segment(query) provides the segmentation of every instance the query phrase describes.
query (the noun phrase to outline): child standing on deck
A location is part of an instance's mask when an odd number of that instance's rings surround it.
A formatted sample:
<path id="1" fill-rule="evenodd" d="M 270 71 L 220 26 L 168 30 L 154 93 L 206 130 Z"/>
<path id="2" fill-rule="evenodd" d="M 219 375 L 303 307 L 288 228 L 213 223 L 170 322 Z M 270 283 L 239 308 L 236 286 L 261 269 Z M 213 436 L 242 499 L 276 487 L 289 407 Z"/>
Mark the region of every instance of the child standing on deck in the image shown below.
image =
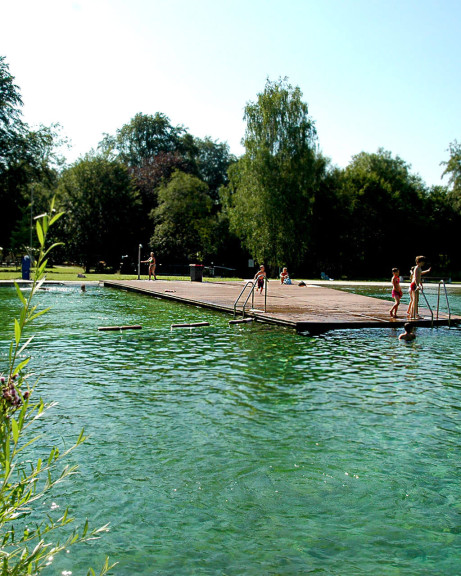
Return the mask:
<path id="1" fill-rule="evenodd" d="M 392 280 L 392 298 L 394 298 L 394 306 L 390 310 L 390 316 L 396 319 L 399 305 L 401 299 L 403 295 L 402 290 L 400 286 L 400 272 L 398 268 L 393 268 L 392 271 L 393 275 Z"/>
<path id="2" fill-rule="evenodd" d="M 410 316 L 412 312 L 414 305 L 414 296 L 416 289 L 416 284 L 414 280 L 414 271 L 415 267 L 410 268 L 410 280 L 409 293 L 410 299 L 409 304 L 407 310 L 407 316 Z"/>
<path id="3" fill-rule="evenodd" d="M 264 265 L 261 265 L 259 271 L 255 274 L 254 278 L 257 282 L 257 286 L 256 293 L 259 289 L 261 295 L 263 290 L 266 277 L 266 273 Z"/>

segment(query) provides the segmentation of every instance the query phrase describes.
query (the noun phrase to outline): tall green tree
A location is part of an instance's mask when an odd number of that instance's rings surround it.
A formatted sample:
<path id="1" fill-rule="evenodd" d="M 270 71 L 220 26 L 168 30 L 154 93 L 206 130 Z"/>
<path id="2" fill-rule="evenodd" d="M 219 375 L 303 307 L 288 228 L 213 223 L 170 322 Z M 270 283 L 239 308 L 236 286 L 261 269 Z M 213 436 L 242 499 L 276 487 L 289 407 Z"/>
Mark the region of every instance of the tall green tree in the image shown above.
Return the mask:
<path id="1" fill-rule="evenodd" d="M 126 167 L 118 162 L 98 156 L 86 156 L 64 171 L 59 182 L 58 191 L 62 206 L 67 212 L 63 231 L 69 252 L 68 257 L 82 263 L 87 271 L 101 261 L 106 262 L 109 267 L 116 268 L 120 263 L 122 255 L 130 254 L 139 241 L 137 226 L 140 205 L 139 196 L 133 186 L 131 178 Z"/>
<path id="2" fill-rule="evenodd" d="M 322 176 L 315 194 L 314 200 L 311 233 L 311 241 L 308 252 L 305 272 L 312 277 L 319 276 L 322 272 L 335 278 L 343 273 L 343 265 L 349 260 L 349 247 L 343 240 L 348 237 L 350 223 L 347 216 L 349 211 L 348 200 L 342 192 L 341 187 L 343 172 L 339 167 L 332 166 L 329 159 L 324 158 L 324 167 Z"/>
<path id="3" fill-rule="evenodd" d="M 22 101 L 19 88 L 14 82 L 14 78 L 4 57 L 0 57 L 0 205 L 2 209 L 2 225 L 0 229 L 0 243 L 1 247 L 17 248 L 30 245 L 30 213 L 32 208 L 34 214 L 39 214 L 48 203 L 54 188 L 58 171 L 62 165 L 62 159 L 55 151 L 65 142 L 60 135 L 60 127 L 56 124 L 49 127 L 41 126 L 32 130 L 22 119 Z M 36 194 L 34 206 L 30 206 L 34 189 L 49 190 L 42 203 L 38 201 L 44 196 Z"/>
<path id="4" fill-rule="evenodd" d="M 461 192 L 461 143 L 458 143 L 457 140 L 450 143 L 448 151 L 450 155 L 449 160 L 440 163 L 446 167 L 441 177 L 448 176 L 449 180 L 449 185 L 452 190 L 456 190 Z"/>
<path id="5" fill-rule="evenodd" d="M 236 158 L 230 152 L 228 143 L 215 141 L 206 136 L 203 140 L 199 139 L 195 139 L 196 153 L 193 159 L 196 166 L 196 174 L 208 185 L 208 192 L 216 208 L 220 203 L 219 189 L 228 183 L 228 170 L 231 165 L 236 162 Z"/>
<path id="6" fill-rule="evenodd" d="M 173 152 L 177 150 L 185 130 L 182 126 L 173 126 L 165 114 L 158 112 L 154 115 L 150 115 L 139 113 L 127 124 L 117 131 L 115 136 L 106 134 L 99 146 L 101 152 L 110 152 L 126 165 L 132 167 L 141 165 L 144 159 L 149 159 L 162 152 Z"/>
<path id="7" fill-rule="evenodd" d="M 344 216 L 347 220 L 343 237 L 339 240 L 345 256 L 343 264 L 349 273 L 364 277 L 384 276 L 394 266 L 399 267 L 403 273 L 407 273 L 417 254 L 429 254 L 433 249 L 429 240 L 426 208 L 427 190 L 420 177 L 411 173 L 411 166 L 398 156 L 393 157 L 392 153 L 380 148 L 376 153 L 361 153 L 353 157 L 352 161 L 344 171 L 340 182 L 342 201 L 347 210 Z"/>
<path id="8" fill-rule="evenodd" d="M 302 262 L 308 243 L 313 194 L 316 186 L 316 132 L 313 120 L 308 114 L 308 105 L 302 101 L 302 93 L 298 87 L 293 88 L 286 79 L 275 81 L 267 80 L 264 91 L 258 95 L 256 102 L 246 104 L 244 118 L 247 124 L 244 138 L 245 154 L 229 170 L 231 201 L 229 212 L 231 230 L 237 234 L 254 258 L 275 268 L 286 263 L 293 266 Z"/>
<path id="9" fill-rule="evenodd" d="M 158 192 L 159 204 L 152 214 L 156 224 L 154 233 L 151 240 L 151 244 L 160 258 L 178 262 L 203 260 L 213 251 L 213 241 L 214 221 L 211 214 L 212 210 L 212 203 L 208 194 L 207 185 L 195 176 L 176 171 L 170 180 L 160 187 Z"/>
<path id="10" fill-rule="evenodd" d="M 24 139 L 27 133 L 27 126 L 22 120 L 22 115 L 21 108 L 23 104 L 19 88 L 14 82 L 14 78 L 10 72 L 8 64 L 4 56 L 0 56 L 0 174 L 7 170 L 12 161 L 23 153 L 24 145 Z"/>

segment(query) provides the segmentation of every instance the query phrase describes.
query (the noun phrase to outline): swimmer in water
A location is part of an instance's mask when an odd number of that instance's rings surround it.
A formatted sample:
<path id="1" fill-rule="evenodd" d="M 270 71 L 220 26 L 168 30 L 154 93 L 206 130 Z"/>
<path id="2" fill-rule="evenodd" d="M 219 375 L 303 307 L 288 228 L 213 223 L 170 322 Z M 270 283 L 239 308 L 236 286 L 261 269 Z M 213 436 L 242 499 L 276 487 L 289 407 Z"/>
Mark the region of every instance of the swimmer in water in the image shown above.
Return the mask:
<path id="1" fill-rule="evenodd" d="M 406 322 L 404 325 L 404 329 L 405 331 L 399 336 L 399 340 L 408 341 L 410 341 L 415 340 L 416 336 L 413 332 L 413 326 L 410 322 Z"/>

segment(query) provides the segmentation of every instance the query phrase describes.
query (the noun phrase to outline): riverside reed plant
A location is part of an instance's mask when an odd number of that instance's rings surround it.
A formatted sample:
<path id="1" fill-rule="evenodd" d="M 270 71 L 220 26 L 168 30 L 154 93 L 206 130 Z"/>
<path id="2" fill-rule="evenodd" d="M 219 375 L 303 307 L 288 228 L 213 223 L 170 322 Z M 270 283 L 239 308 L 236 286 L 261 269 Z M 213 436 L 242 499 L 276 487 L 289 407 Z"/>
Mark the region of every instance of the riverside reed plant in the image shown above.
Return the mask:
<path id="1" fill-rule="evenodd" d="M 75 544 L 95 539 L 108 530 L 107 525 L 97 529 L 90 529 L 87 520 L 82 529 L 73 529 L 68 525 L 75 521 L 70 517 L 68 508 L 56 519 L 38 507 L 55 486 L 75 474 L 78 466 L 61 463 L 63 459 L 86 439 L 83 429 L 74 445 L 62 452 L 55 446 L 43 457 L 32 461 L 25 453 L 41 436 L 34 436 L 33 428 L 38 418 L 42 418 L 56 403 L 45 404 L 41 398 L 34 401 L 34 386 L 28 382 L 34 376 L 26 371 L 30 359 L 26 351 L 34 336 L 24 339 L 24 332 L 35 319 L 50 309 L 37 310 L 33 300 L 45 279 L 44 273 L 48 255 L 60 242 L 46 248 L 46 238 L 49 229 L 63 214 L 54 212 L 54 198 L 51 203 L 49 212 L 36 217 L 36 228 L 39 245 L 39 254 L 36 265 L 36 270 L 29 295 L 25 296 L 15 282 L 15 286 L 21 305 L 20 316 L 14 320 L 14 336 L 9 347 L 8 364 L 1 377 L 0 412 L 0 576 L 37 575 L 50 565 L 57 554 Z M 99 575 L 105 575 L 112 567 L 107 557 Z M 86 575 L 96 576 L 91 567 Z"/>

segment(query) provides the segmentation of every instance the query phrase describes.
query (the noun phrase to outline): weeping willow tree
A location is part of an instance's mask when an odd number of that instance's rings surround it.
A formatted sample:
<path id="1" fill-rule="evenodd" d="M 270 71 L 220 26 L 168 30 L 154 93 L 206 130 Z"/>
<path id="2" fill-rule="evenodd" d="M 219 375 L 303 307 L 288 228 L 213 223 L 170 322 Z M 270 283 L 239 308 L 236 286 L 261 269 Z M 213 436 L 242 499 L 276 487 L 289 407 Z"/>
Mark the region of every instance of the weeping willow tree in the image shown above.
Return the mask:
<path id="1" fill-rule="evenodd" d="M 292 267 L 302 262 L 308 244 L 311 212 L 318 171 L 324 164 L 318 161 L 316 149 L 316 132 L 313 120 L 309 117 L 307 104 L 302 101 L 302 93 L 298 87 L 293 88 L 284 78 L 274 82 L 268 79 L 263 92 L 258 95 L 256 102 L 249 102 L 245 108 L 246 129 L 244 138 L 245 154 L 229 169 L 229 216 L 231 231 L 235 233 L 256 260 L 274 268 L 286 264 Z"/>

